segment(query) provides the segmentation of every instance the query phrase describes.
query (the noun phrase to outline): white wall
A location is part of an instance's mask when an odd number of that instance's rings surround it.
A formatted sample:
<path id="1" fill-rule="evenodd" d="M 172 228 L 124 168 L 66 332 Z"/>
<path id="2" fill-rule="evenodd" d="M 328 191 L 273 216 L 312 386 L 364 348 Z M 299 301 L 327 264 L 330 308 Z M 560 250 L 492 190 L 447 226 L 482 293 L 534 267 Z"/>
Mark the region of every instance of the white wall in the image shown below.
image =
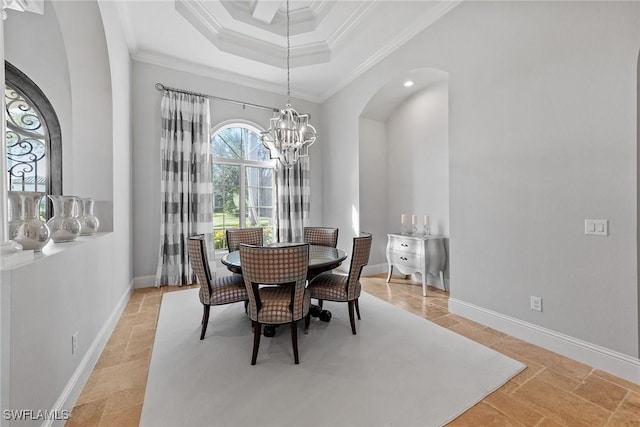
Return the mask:
<path id="1" fill-rule="evenodd" d="M 112 4 L 106 4 L 101 11 L 95 2 L 46 2 L 44 16 L 10 13 L 4 33 L 7 59 L 36 81 L 58 112 L 63 128 L 63 147 L 64 193 L 95 196 L 101 202 L 102 212 L 98 214 L 108 230 L 114 227 L 114 231 L 94 237 L 81 237 L 78 242 L 48 245 L 34 263 L 2 272 L 0 301 L 2 305 L 2 365 L 3 391 L 7 389 L 8 398 L 1 403 L 11 408 L 70 409 L 82 387 L 127 300 L 131 287 L 131 189 L 131 133 L 130 120 L 131 62 Z M 78 331 L 78 352 L 71 354 L 71 335 Z M 25 50 L 21 37 L 27 33 L 30 42 Z M 112 215 L 112 205 L 119 210 Z"/>
<path id="2" fill-rule="evenodd" d="M 431 223 L 431 234 L 449 236 L 449 151 L 448 128 L 448 82 L 444 80 L 419 92 L 400 105 L 387 121 L 386 131 L 387 143 L 387 160 L 389 197 L 387 230 L 400 231 L 400 215 L 404 213 L 410 215 L 415 213 L 418 217 L 418 232 L 423 232 L 423 215 L 429 215 Z"/>
<path id="3" fill-rule="evenodd" d="M 387 157 L 388 150 L 387 146 L 386 125 L 382 122 L 365 118 L 359 118 L 359 162 L 360 168 L 359 183 L 359 230 L 350 230 L 349 235 L 354 235 L 356 231 L 368 232 L 372 234 L 372 246 L 369 261 L 370 266 L 386 262 L 385 245 L 389 231 L 388 224 L 389 211 L 390 207 L 388 200 L 390 195 L 388 182 Z M 343 249 L 350 253 L 350 247 L 344 246 Z M 391 169 L 393 174 L 396 169 Z"/>
<path id="4" fill-rule="evenodd" d="M 133 206 L 134 216 L 133 221 L 134 277 L 139 278 L 141 284 L 149 284 L 156 271 L 159 250 L 160 220 L 159 210 L 160 204 L 160 105 L 162 93 L 154 88 L 158 81 L 166 86 L 198 92 L 255 104 L 282 108 L 286 102 L 286 97 L 282 94 L 274 94 L 186 72 L 134 60 L 133 73 L 134 90 L 133 99 L 134 145 L 133 150 Z M 309 149 L 311 165 L 311 204 L 310 225 L 322 225 L 322 200 L 318 196 L 322 194 L 322 150 L 326 140 L 322 133 L 315 144 Z M 268 127 L 271 111 L 249 108 L 243 109 L 242 106 L 218 101 L 211 101 L 212 126 L 227 120 L 236 119 L 247 120 L 263 127 Z M 292 104 L 298 111 L 310 113 L 315 127 L 321 122 L 318 106 L 312 103 L 292 99 Z"/>
<path id="5" fill-rule="evenodd" d="M 359 173 L 351 165 L 359 154 L 358 116 L 375 91 L 400 72 L 421 67 L 434 68 L 449 72 L 450 182 L 450 253 L 452 298 L 536 325 L 636 358 L 638 354 L 638 287 L 636 257 L 636 176 L 637 64 L 640 41 L 640 4 L 633 2 L 464 2 L 322 105 L 324 123 L 341 122 L 341 127 L 321 127 L 324 137 L 324 220 L 348 230 L 351 224 L 351 206 L 359 207 Z M 583 234 L 585 218 L 609 219 L 609 237 L 590 237 Z M 529 310 L 530 295 L 544 298 L 544 313 Z"/>

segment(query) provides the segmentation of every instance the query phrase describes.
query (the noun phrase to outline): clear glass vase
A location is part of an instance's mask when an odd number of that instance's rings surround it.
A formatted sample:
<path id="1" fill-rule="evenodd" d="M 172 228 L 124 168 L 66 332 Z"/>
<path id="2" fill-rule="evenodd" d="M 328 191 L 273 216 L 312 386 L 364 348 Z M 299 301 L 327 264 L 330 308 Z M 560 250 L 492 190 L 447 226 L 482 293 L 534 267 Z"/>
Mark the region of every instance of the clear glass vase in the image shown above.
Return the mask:
<path id="1" fill-rule="evenodd" d="M 46 222 L 51 232 L 51 238 L 54 243 L 70 242 L 76 239 L 80 234 L 81 227 L 80 222 L 74 215 L 78 198 L 74 196 L 50 195 L 48 196 L 53 203 L 54 215 Z"/>
<path id="2" fill-rule="evenodd" d="M 95 198 L 78 198 L 78 206 L 79 214 L 77 218 L 80 221 L 81 227 L 80 235 L 87 236 L 96 234 L 98 230 L 99 226 L 99 222 L 98 218 L 94 214 L 94 210 Z"/>
<path id="3" fill-rule="evenodd" d="M 42 192 L 14 191 L 8 191 L 9 213 L 9 238 L 23 246 L 23 250 L 28 250 L 41 251 L 50 239 L 50 230 L 45 222 L 39 218 L 40 204 L 46 193 Z"/>

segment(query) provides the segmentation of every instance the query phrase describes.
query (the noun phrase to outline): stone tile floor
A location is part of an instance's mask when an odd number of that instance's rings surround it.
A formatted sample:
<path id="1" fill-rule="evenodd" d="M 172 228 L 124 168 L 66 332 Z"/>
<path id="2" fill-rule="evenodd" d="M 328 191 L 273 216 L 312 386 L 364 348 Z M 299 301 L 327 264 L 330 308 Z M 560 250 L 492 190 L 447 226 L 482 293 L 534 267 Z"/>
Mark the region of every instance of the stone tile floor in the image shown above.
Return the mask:
<path id="1" fill-rule="evenodd" d="M 527 369 L 452 422 L 449 426 L 608 426 L 640 426 L 640 385 L 626 381 L 573 360 L 525 342 L 448 312 L 448 293 L 430 287 L 428 297 L 422 297 L 421 286 L 408 280 L 394 279 L 388 285 L 385 281 L 386 275 L 377 275 L 362 279 L 363 290 L 408 311 L 494 349 L 527 365 Z M 194 288 L 190 286 L 140 289 L 134 292 L 79 398 L 66 426 L 138 426 L 140 417 L 162 293 Z"/>

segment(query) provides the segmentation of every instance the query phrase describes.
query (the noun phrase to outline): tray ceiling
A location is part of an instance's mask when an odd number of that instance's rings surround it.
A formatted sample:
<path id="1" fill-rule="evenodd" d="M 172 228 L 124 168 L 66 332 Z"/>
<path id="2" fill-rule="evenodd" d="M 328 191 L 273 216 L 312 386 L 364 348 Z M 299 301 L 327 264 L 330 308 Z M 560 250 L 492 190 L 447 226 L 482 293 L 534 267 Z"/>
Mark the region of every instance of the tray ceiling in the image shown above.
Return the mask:
<path id="1" fill-rule="evenodd" d="M 135 59 L 162 65 L 274 92 L 284 92 L 286 85 L 286 2 L 277 0 L 129 0 L 117 2 L 132 55 Z M 395 0 L 290 0 L 291 78 L 292 96 L 318 102 L 323 101 L 456 6 L 460 0 L 415 0 L 411 1 Z"/>

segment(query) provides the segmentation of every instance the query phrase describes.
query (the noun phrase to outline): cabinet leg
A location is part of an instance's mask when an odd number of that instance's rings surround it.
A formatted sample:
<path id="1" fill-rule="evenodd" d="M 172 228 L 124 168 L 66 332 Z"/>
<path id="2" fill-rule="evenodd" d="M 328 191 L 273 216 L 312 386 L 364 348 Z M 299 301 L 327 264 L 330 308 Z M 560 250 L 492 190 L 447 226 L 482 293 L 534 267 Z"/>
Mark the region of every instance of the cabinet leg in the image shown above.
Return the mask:
<path id="1" fill-rule="evenodd" d="M 389 283 L 392 275 L 393 269 L 393 265 L 391 264 L 389 264 L 388 275 L 386 282 Z"/>
<path id="2" fill-rule="evenodd" d="M 423 297 L 427 297 L 427 287 L 426 274 L 427 273 L 423 274 L 422 289 Z"/>
<path id="3" fill-rule="evenodd" d="M 444 275 L 444 271 L 440 271 L 440 278 L 443 289 L 446 293 L 448 291 L 446 287 Z"/>

